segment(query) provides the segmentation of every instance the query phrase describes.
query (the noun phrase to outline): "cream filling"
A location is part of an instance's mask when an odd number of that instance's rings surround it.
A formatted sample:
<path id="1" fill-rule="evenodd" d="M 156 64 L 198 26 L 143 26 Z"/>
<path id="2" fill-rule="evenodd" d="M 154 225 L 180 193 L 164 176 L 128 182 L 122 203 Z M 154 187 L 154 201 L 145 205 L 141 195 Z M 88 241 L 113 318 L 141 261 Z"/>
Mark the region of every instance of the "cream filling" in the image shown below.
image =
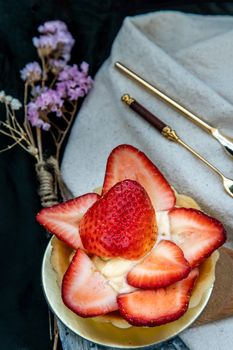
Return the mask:
<path id="1" fill-rule="evenodd" d="M 119 257 L 106 260 L 100 258 L 95 255 L 92 260 L 98 270 L 105 276 L 109 283 L 114 289 L 118 293 L 128 293 L 137 289 L 131 286 L 127 282 L 127 275 L 132 268 L 141 261 L 142 261 L 144 257 L 141 259 L 135 260 L 131 260 L 120 258 Z M 171 240 L 170 227 L 169 222 L 168 211 L 163 211 L 159 212 L 156 212 L 157 227 L 158 227 L 157 239 L 155 245 L 156 246 L 162 239 Z"/>
<path id="2" fill-rule="evenodd" d="M 161 212 L 156 212 L 156 216 L 158 232 L 158 236 L 157 238 L 156 245 L 159 244 L 157 243 L 163 239 L 167 240 L 171 240 L 170 225 L 168 214 L 168 211 L 159 211 Z"/>

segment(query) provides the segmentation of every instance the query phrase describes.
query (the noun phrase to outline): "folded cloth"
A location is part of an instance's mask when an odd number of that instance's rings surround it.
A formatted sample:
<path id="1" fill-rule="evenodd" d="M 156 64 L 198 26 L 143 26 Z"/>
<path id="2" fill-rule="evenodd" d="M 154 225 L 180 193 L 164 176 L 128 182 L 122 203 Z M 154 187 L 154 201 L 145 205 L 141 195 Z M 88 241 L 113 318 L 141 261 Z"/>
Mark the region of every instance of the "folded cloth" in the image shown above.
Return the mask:
<path id="1" fill-rule="evenodd" d="M 233 46 L 233 18 L 226 16 L 204 16 L 184 14 L 177 12 L 158 12 L 124 19 L 124 23 L 113 45 L 110 56 L 98 72 L 93 89 L 84 103 L 78 117 L 75 122 L 66 148 L 62 164 L 62 171 L 66 184 L 76 196 L 90 191 L 103 183 L 106 160 L 111 150 L 118 144 L 127 143 L 137 147 L 148 155 L 178 192 L 192 196 L 206 212 L 222 221 L 228 232 L 228 245 L 233 247 L 233 200 L 225 193 L 220 179 L 211 170 L 180 146 L 164 139 L 147 123 L 130 110 L 120 100 L 121 95 L 127 92 L 153 112 L 165 122 L 173 127 L 182 138 L 221 170 L 227 177 L 233 177 L 233 161 L 221 148 L 220 144 L 198 127 L 119 72 L 113 65 L 117 60 L 131 68 L 147 80 L 194 112 L 200 115 L 227 134 L 232 131 L 233 121 Z M 201 327 L 197 330 L 184 331 L 183 335 L 193 349 L 203 350 L 210 346 L 215 349 L 228 349 L 233 341 L 233 337 L 230 333 L 229 321 L 221 323 L 225 326 L 217 328 L 215 324 Z"/>

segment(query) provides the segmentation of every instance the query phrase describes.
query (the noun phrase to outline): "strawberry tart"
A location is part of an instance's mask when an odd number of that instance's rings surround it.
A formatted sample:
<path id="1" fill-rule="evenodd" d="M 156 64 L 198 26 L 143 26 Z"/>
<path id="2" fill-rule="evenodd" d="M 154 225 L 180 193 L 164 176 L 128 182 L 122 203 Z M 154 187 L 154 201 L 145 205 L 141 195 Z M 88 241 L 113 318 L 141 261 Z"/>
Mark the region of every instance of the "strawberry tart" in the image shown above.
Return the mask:
<path id="1" fill-rule="evenodd" d="M 203 293 L 202 289 L 209 278 L 208 274 L 200 276 L 204 265 L 208 261 L 215 262 L 214 253 L 226 240 L 225 228 L 219 221 L 202 212 L 195 201 L 189 197 L 177 194 L 172 188 L 159 170 L 142 152 L 130 145 L 120 145 L 113 150 L 108 158 L 103 186 L 98 193 L 89 193 L 49 208 L 43 209 L 37 214 L 37 221 L 55 236 L 52 243 L 53 249 L 51 260 L 53 267 L 57 273 L 57 280 L 61 290 L 62 300 L 68 308 L 81 317 L 90 317 L 102 322 L 110 322 L 119 327 L 141 326 L 150 327 L 162 325 L 179 319 L 188 309 L 191 295 L 199 288 L 199 297 Z M 202 283 L 197 283 L 201 276 Z"/>

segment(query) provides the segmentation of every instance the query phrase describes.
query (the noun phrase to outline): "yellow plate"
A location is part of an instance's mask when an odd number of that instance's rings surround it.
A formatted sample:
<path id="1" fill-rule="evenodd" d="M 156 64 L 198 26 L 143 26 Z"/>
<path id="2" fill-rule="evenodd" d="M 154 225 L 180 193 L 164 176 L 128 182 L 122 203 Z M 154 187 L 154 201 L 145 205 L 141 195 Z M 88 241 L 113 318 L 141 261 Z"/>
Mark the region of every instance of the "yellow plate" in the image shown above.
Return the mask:
<path id="1" fill-rule="evenodd" d="M 45 252 L 42 267 L 42 282 L 45 296 L 49 306 L 54 313 L 62 322 L 65 325 L 76 334 L 86 339 L 101 345 L 119 348 L 132 348 L 143 347 L 159 343 L 168 339 L 178 334 L 192 324 L 201 313 L 205 307 L 210 297 L 213 287 L 213 281 L 208 287 L 203 294 L 201 299 L 197 306 L 189 309 L 179 320 L 160 326 L 148 328 L 131 327 L 126 329 L 121 329 L 111 325 L 113 324 L 97 322 L 89 318 L 82 318 L 78 316 L 66 307 L 62 302 L 60 289 L 56 280 L 56 274 L 51 265 L 50 259 L 52 248 L 50 241 Z M 199 287 L 203 281 L 198 281 L 195 289 Z M 204 268 L 204 273 L 208 273 L 208 268 Z M 216 259 L 215 257 L 213 265 L 215 266 Z M 211 271 L 214 275 L 214 266 Z"/>

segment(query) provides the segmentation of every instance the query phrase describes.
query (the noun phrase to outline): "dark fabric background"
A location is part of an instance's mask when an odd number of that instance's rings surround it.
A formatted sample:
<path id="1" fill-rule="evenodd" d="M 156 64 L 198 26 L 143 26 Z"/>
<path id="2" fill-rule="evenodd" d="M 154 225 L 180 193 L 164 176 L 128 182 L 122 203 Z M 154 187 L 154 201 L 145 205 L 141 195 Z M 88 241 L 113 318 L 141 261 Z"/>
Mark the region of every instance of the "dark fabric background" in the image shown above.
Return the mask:
<path id="1" fill-rule="evenodd" d="M 1 271 L 0 304 L 0 349 L 7 350 L 42 350 L 51 349 L 52 345 L 49 340 L 48 327 L 48 310 L 42 293 L 40 273 L 42 257 L 47 243 L 43 230 L 35 223 L 35 215 L 40 207 L 36 191 L 37 185 L 35 177 L 33 159 L 18 147 L 0 155 L 0 245 L 1 249 L 0 260 Z M 233 14 L 233 4 L 226 2 L 169 1 L 121 0 L 53 0 L 0 0 L 0 90 L 4 89 L 7 93 L 22 99 L 23 85 L 19 77 L 19 71 L 26 63 L 36 59 L 36 52 L 31 43 L 31 38 L 37 34 L 36 30 L 39 24 L 47 20 L 58 19 L 65 21 L 76 40 L 76 44 L 73 50 L 73 62 L 80 62 L 84 60 L 90 63 L 91 71 L 93 76 L 110 52 L 112 42 L 118 31 L 125 16 L 138 14 L 165 9 L 206 14 Z M 0 144 L 1 148 L 6 144 L 6 140 L 0 136 Z M 1 111 L 1 120 L 5 116 Z"/>

